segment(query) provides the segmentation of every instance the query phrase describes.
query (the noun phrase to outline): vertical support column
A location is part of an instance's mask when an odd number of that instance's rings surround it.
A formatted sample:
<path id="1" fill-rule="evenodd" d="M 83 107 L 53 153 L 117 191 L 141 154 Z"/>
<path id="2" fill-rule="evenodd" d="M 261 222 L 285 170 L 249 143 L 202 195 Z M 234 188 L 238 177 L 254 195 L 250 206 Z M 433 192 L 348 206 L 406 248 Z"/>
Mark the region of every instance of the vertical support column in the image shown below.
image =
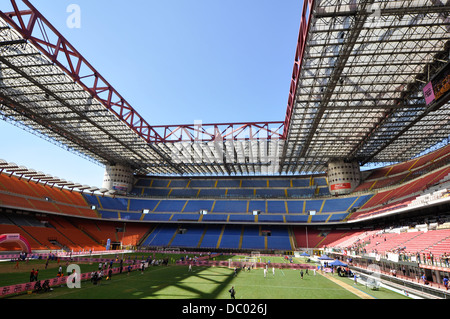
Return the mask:
<path id="1" fill-rule="evenodd" d="M 332 195 L 342 195 L 351 193 L 361 182 L 361 174 L 358 162 L 335 161 L 328 163 L 328 167 L 327 176 L 329 186 L 329 190 Z"/>
<path id="2" fill-rule="evenodd" d="M 118 164 L 112 165 L 114 164 L 110 164 L 106 166 L 103 182 L 103 188 L 106 188 L 110 190 L 114 190 L 121 194 L 125 194 L 130 192 L 133 186 L 134 182 L 134 176 L 131 168 Z"/>

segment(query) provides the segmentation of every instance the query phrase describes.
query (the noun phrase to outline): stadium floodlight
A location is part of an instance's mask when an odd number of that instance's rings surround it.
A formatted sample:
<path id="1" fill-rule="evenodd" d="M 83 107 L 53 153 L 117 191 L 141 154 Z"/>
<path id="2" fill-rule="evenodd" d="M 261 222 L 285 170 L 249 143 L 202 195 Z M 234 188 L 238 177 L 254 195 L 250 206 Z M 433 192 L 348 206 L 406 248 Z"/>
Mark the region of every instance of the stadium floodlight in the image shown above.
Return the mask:
<path id="1" fill-rule="evenodd" d="M 33 169 L 28 169 L 28 171 L 21 174 L 23 176 L 34 176 L 39 174 L 38 172 Z"/>
<path id="2" fill-rule="evenodd" d="M 73 188 L 83 187 L 82 186 L 82 185 L 78 183 L 75 183 L 69 187 L 73 190 Z"/>
<path id="3" fill-rule="evenodd" d="M 19 180 L 23 177 L 26 176 L 24 177 L 32 176 L 38 173 L 33 169 L 28 169 L 25 171 L 21 171 L 15 174 L 20 175 Z"/>
<path id="4" fill-rule="evenodd" d="M 12 163 L 12 162 L 10 163 L 5 163 L 7 164 L 3 166 L 6 168 L 15 168 L 19 167 L 16 163 Z"/>
<path id="5" fill-rule="evenodd" d="M 8 166 L 8 162 L 2 159 L 0 159 L 0 167 Z"/>
<path id="6" fill-rule="evenodd" d="M 9 172 L 18 174 L 27 172 L 28 170 L 29 169 L 24 166 L 12 166 L 14 167 L 10 167 L 6 168 L 6 171 Z"/>
<path id="7" fill-rule="evenodd" d="M 105 188 L 101 188 L 97 190 L 104 195 L 108 192 L 109 192 L 109 189 Z"/>
<path id="8" fill-rule="evenodd" d="M 37 181 L 43 181 L 47 183 L 51 183 L 53 184 L 60 180 L 58 177 L 53 177 L 52 175 L 46 174 L 46 175 L 42 177 Z"/>
<path id="9" fill-rule="evenodd" d="M 48 175 L 40 171 L 38 172 L 35 173 L 37 174 L 30 175 L 30 180 L 33 179 L 37 179 L 39 181 L 43 178 L 44 178 Z"/>
<path id="10" fill-rule="evenodd" d="M 89 188 L 88 191 L 92 193 L 94 193 L 94 192 L 99 190 L 99 188 L 94 186 L 94 187 Z"/>
<path id="11" fill-rule="evenodd" d="M 84 185 L 77 187 L 78 190 L 82 190 L 80 191 L 82 192 L 87 189 L 92 188 L 88 185 Z"/>
<path id="12" fill-rule="evenodd" d="M 61 187 L 61 191 L 64 187 L 68 187 L 68 188 L 72 187 L 77 184 L 70 181 L 67 181 L 63 179 L 61 179 L 54 182 L 54 184 L 56 184 Z"/>
<path id="13" fill-rule="evenodd" d="M 115 190 L 111 190 L 113 189 L 109 190 L 105 193 L 109 195 L 113 195 L 117 194 L 117 191 Z"/>

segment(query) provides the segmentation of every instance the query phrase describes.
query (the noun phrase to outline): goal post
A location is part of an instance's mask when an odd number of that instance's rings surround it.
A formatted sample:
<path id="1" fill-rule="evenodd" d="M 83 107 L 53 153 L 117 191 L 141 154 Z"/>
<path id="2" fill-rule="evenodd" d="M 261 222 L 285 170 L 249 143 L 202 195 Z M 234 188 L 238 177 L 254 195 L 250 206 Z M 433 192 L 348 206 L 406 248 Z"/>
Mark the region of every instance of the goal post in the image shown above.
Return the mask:
<path id="1" fill-rule="evenodd" d="M 252 251 L 251 254 L 251 258 L 255 258 L 256 260 L 256 262 L 261 262 L 261 255 L 259 251 Z"/>
<path id="2" fill-rule="evenodd" d="M 240 258 L 232 258 L 228 259 L 228 267 L 231 268 L 237 267 L 238 268 L 244 267 L 249 267 L 256 268 L 258 262 L 260 262 L 258 258 L 254 257 L 244 257 Z"/>

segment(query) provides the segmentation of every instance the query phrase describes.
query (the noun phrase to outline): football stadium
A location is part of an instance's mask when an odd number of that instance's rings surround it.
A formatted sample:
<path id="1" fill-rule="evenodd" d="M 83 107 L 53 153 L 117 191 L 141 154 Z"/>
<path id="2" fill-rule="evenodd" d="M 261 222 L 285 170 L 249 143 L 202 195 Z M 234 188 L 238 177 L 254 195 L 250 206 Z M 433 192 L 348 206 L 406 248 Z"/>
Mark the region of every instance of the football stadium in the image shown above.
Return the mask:
<path id="1" fill-rule="evenodd" d="M 449 299 L 448 278 L 450 271 L 450 5 L 448 1 L 432 0 L 298 0 L 298 37 L 290 39 L 296 48 L 288 65 L 293 65 L 282 108 L 286 117 L 257 121 L 154 125 L 126 100 L 127 92 L 119 92 L 53 24 L 52 17 L 40 13 L 38 1 L 7 0 L 0 6 L 0 119 L 101 166 L 104 172 L 97 187 L 27 167 L 0 149 L 0 225 L 0 298 L 7 300 L 78 299 L 115 299 L 252 300 L 253 304 L 229 304 L 221 309 L 184 302 L 176 311 L 180 314 L 214 315 L 222 312 L 266 315 L 267 305 L 256 300 L 340 299 Z"/>

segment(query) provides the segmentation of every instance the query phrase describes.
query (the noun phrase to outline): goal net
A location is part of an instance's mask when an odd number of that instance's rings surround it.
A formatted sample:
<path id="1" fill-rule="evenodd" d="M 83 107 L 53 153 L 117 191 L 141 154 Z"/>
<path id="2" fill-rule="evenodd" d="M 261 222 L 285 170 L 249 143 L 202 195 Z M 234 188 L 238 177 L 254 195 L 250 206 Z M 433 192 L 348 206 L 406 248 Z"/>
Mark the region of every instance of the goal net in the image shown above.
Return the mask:
<path id="1" fill-rule="evenodd" d="M 232 258 L 228 260 L 228 267 L 231 268 L 238 267 L 236 268 L 249 267 L 255 268 L 257 265 L 258 261 L 256 258 L 250 257 L 245 257 L 241 258 Z"/>
<path id="2" fill-rule="evenodd" d="M 258 253 L 259 255 L 254 256 L 250 256 L 235 258 L 237 257 L 228 259 L 228 267 L 231 268 L 238 267 L 236 268 L 248 267 L 255 268 L 257 267 L 257 263 L 261 262 L 260 254 Z"/>
<path id="3" fill-rule="evenodd" d="M 256 258 L 257 262 L 261 262 L 261 255 L 259 251 L 252 251 L 251 254 L 251 258 Z"/>

